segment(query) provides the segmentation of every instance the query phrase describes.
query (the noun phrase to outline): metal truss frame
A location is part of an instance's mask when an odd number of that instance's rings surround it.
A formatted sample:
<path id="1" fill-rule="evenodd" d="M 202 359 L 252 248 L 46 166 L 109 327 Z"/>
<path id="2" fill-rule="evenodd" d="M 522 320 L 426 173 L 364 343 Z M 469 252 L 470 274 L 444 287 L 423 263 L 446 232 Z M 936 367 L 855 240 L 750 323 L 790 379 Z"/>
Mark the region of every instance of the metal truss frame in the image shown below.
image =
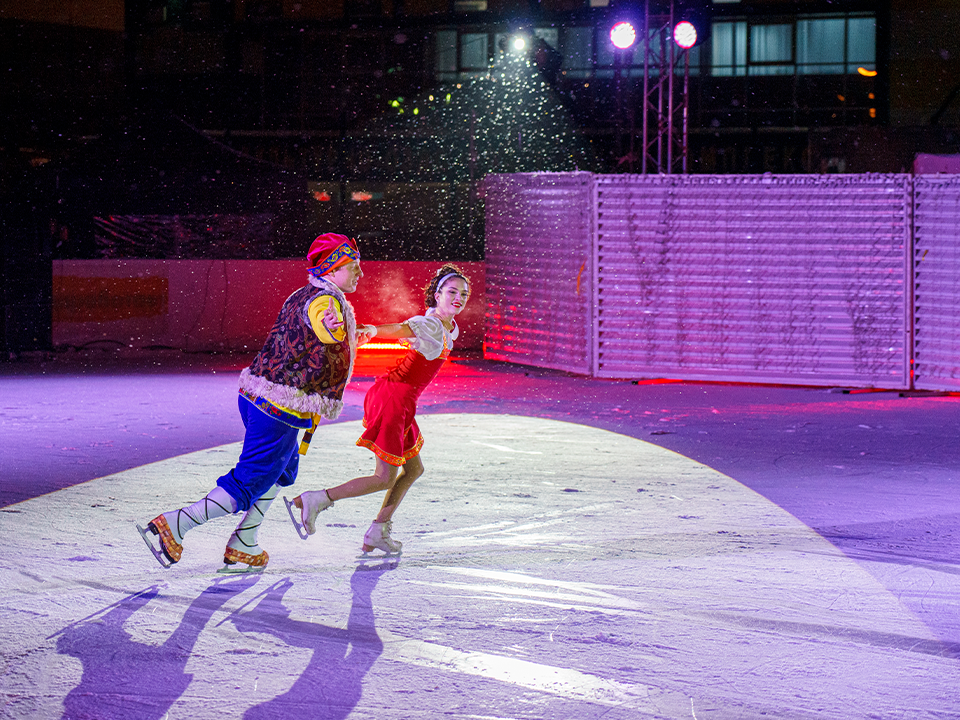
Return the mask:
<path id="1" fill-rule="evenodd" d="M 671 174 L 688 172 L 689 65 L 689 52 L 678 47 L 672 37 L 672 29 L 675 21 L 674 2 L 670 1 L 668 14 L 654 16 L 650 11 L 650 0 L 646 0 L 644 15 L 642 133 L 642 152 L 641 173 Z M 676 101 L 678 78 L 679 67 L 684 69 L 679 102 Z"/>

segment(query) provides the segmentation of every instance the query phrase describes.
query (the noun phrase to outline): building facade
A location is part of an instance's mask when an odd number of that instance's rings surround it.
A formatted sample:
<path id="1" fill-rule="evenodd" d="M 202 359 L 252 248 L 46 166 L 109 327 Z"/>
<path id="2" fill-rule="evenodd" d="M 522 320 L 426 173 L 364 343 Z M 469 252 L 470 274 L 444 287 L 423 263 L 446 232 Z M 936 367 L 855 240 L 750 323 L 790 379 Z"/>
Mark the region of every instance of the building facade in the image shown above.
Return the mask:
<path id="1" fill-rule="evenodd" d="M 28 204 L 41 214 L 55 254 L 66 257 L 149 252 L 150 241 L 121 243 L 136 217 L 149 217 L 158 228 L 169 218 L 221 216 L 217 228 L 240 226 L 251 216 L 270 238 L 255 246 L 234 236 L 225 250 L 193 237 L 183 251 L 279 257 L 295 254 L 302 235 L 331 226 L 364 238 L 372 256 L 483 258 L 480 179 L 489 172 L 584 170 L 605 173 L 664 171 L 664 166 L 641 162 L 657 120 L 648 89 L 672 74 L 670 96 L 654 98 L 685 111 L 688 173 L 765 173 L 896 172 L 909 169 L 917 152 L 952 153 L 957 145 L 960 9 L 947 0 L 913 3 L 906 0 L 771 0 L 651 2 L 651 43 L 661 38 L 653 30 L 693 9 L 709 17 L 708 39 L 659 68 L 645 49 L 643 31 L 634 49 L 616 52 L 609 41 L 610 25 L 624 13 L 643 20 L 646 4 L 599 0 L 164 0 L 70 0 L 46 16 L 25 0 L 1 5 L 3 128 L 1 190 L 10 198 L 35 187 Z"/>

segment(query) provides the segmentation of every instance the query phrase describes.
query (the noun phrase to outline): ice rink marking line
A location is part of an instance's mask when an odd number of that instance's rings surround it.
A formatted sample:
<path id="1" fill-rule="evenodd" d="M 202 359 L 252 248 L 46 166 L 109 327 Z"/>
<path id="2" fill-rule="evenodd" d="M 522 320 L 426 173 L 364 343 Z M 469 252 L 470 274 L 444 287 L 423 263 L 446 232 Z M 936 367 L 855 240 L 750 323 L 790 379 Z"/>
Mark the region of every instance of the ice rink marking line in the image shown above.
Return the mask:
<path id="1" fill-rule="evenodd" d="M 528 451 L 518 450 L 504 446 L 495 444 L 481 442 L 476 440 L 471 440 L 472 443 L 492 448 L 502 452 L 536 455 L 543 455 L 543 451 Z"/>
<path id="2" fill-rule="evenodd" d="M 429 533 L 429 537 L 440 537 L 454 535 L 458 535 L 466 532 L 468 533 L 487 530 L 498 530 L 513 525 L 517 522 L 513 520 L 507 520 L 465 528 L 458 528 L 446 531 L 438 531 Z"/>
<path id="3" fill-rule="evenodd" d="M 509 521 L 495 525 L 487 525 L 459 528 L 454 530 L 431 533 L 424 538 L 429 540 L 456 541 L 468 538 L 488 537 L 499 534 L 524 532 L 562 523 L 561 518 L 539 523 L 527 523 L 519 526 L 515 521 Z"/>
<path id="4" fill-rule="evenodd" d="M 425 538 L 433 543 L 436 547 L 447 548 L 460 544 L 474 546 L 480 545 L 485 543 L 493 545 L 536 545 L 544 543 L 551 543 L 556 544 L 563 540 L 571 539 L 568 534 L 556 532 L 541 532 L 537 533 L 525 531 L 519 529 L 506 529 L 500 532 L 476 534 L 465 534 L 458 537 L 434 538 Z"/>
<path id="5" fill-rule="evenodd" d="M 430 566 L 430 568 L 468 576 L 516 583 L 546 585 L 552 587 L 559 587 L 597 595 L 601 597 L 615 597 L 607 590 L 617 590 L 620 586 L 546 579 L 519 573 L 471 568 L 436 566 Z"/>
<path id="6" fill-rule="evenodd" d="M 541 533 L 537 534 L 530 533 L 504 536 L 467 537 L 458 539 L 449 539 L 437 543 L 437 550 L 461 546 L 465 549 L 469 548 L 492 547 L 525 548 L 529 549 L 550 546 L 557 548 L 570 549 L 571 545 L 561 542 L 565 537 L 558 534 Z"/>
<path id="7" fill-rule="evenodd" d="M 649 699 L 651 688 L 641 685 L 631 685 L 591 675 L 577 670 L 546 665 L 509 657 L 472 651 L 463 651 L 421 640 L 413 640 L 382 631 L 385 658 L 421 666 L 478 676 L 562 697 L 605 705 L 652 709 Z"/>
<path id="8" fill-rule="evenodd" d="M 547 600 L 567 606 L 563 601 L 570 603 L 577 603 L 580 608 L 587 610 L 598 610 L 603 607 L 639 611 L 638 604 L 622 598 L 612 597 L 606 598 L 586 597 L 565 593 L 527 590 L 497 586 L 488 586 L 475 584 L 408 580 L 410 584 L 429 586 L 466 592 L 483 593 L 487 595 L 497 595 L 503 600 L 505 596 Z"/>
<path id="9" fill-rule="evenodd" d="M 559 523 L 564 521 L 565 517 L 572 514 L 581 515 L 585 513 L 612 508 L 617 504 L 613 502 L 603 502 L 590 505 L 579 506 L 575 508 L 558 510 L 540 514 L 544 520 L 540 522 L 526 522 L 521 525 L 515 520 L 508 520 L 472 526 L 456 528 L 451 530 L 430 532 L 427 537 L 434 538 L 449 536 L 461 536 L 467 534 L 474 534 L 480 531 L 500 532 L 508 528 L 512 531 L 531 529 Z"/>

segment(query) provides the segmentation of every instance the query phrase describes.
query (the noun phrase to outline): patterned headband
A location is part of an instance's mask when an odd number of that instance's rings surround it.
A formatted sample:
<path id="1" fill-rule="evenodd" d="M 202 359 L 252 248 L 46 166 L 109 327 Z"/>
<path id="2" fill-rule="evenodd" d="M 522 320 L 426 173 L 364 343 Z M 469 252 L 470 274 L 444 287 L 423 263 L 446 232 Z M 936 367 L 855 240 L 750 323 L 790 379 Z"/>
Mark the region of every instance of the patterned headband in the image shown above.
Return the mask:
<path id="1" fill-rule="evenodd" d="M 354 260 L 359 260 L 359 253 L 347 243 L 343 243 L 335 248 L 326 259 L 310 270 L 313 275 L 318 277 L 327 274 L 342 265 Z"/>

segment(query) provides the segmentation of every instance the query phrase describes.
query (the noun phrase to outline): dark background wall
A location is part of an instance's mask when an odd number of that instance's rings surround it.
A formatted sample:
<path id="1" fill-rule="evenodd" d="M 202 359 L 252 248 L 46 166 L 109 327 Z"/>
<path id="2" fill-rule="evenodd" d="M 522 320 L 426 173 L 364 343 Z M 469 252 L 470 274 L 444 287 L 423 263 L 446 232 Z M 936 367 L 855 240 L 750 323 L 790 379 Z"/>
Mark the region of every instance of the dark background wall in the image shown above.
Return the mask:
<path id="1" fill-rule="evenodd" d="M 123 256 L 123 246 L 150 257 L 168 246 L 147 236 L 130 243 L 104 242 L 102 229 L 111 217 L 148 218 L 155 226 L 228 225 L 222 218 L 269 218 L 259 242 L 181 243 L 178 257 L 297 257 L 312 233 L 333 229 L 359 236 L 369 259 L 478 261 L 483 259 L 483 207 L 477 184 L 487 172 L 554 170 L 637 171 L 634 162 L 624 163 L 624 112 L 637 112 L 637 92 L 625 98 L 612 73 L 599 71 L 587 80 L 560 71 L 549 51 L 530 54 L 529 72 L 516 78 L 526 96 L 497 95 L 468 72 L 438 78 L 437 32 L 503 34 L 520 24 L 557 29 L 606 23 L 619 6 L 595 7 L 579 0 L 342 0 L 111 0 L 36 4 L 24 1 L 0 5 L 0 200 L 3 204 L 4 349 L 12 352 L 49 346 L 49 259 Z M 716 17 L 772 23 L 810 13 L 865 12 L 877 20 L 876 78 L 854 75 L 717 78 L 704 73 L 690 77 L 690 172 L 724 173 L 908 172 L 917 152 L 953 153 L 960 142 L 960 7 L 949 0 L 852 0 L 841 7 L 826 0 L 752 0 L 708 6 Z M 709 44 L 701 50 L 701 69 L 709 59 Z M 542 144 L 530 141 L 541 130 Z"/>

